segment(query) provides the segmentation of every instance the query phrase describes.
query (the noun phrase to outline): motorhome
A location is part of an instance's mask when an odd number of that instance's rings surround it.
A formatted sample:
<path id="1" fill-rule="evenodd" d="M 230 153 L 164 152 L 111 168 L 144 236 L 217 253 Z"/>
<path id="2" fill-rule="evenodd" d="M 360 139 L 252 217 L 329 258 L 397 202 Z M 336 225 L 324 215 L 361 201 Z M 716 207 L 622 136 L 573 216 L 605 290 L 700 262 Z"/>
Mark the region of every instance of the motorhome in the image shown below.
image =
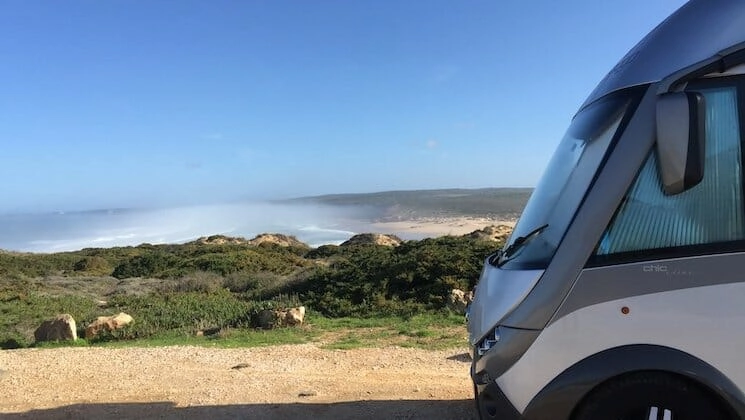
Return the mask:
<path id="1" fill-rule="evenodd" d="M 743 168 L 745 125 L 745 0 L 692 0 L 665 20 L 629 51 L 599 84 L 573 118 L 504 248 L 486 260 L 468 316 L 469 339 L 473 352 L 471 372 L 479 414 L 484 419 L 745 419 L 745 187 Z"/>

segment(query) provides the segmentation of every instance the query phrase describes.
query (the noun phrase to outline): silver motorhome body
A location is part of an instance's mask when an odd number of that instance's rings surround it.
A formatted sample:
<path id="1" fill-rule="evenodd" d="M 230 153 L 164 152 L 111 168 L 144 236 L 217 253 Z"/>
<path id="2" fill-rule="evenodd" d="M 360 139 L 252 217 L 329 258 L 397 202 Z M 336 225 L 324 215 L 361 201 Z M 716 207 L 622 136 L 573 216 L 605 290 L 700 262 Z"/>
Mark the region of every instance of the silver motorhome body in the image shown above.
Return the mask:
<path id="1" fill-rule="evenodd" d="M 658 82 L 693 65 L 707 61 L 718 55 L 725 55 L 737 49 L 739 44 L 745 41 L 745 11 L 740 0 L 716 0 L 712 1 L 691 1 L 682 7 L 652 31 L 624 56 L 596 87 L 586 100 L 582 107 L 614 91 L 627 87 Z"/>
<path id="2" fill-rule="evenodd" d="M 745 120 L 745 0 L 693 0 L 681 8 L 652 31 L 615 66 L 583 104 L 503 250 L 486 261 L 469 317 L 469 333 L 474 352 L 472 372 L 480 414 L 487 418 L 565 418 L 599 412 L 590 402 L 601 401 L 611 384 L 647 383 L 664 390 L 665 384 L 683 384 L 703 397 L 682 402 L 713 417 L 740 418 L 745 416 L 745 338 L 745 274 L 745 184 L 743 175 Z M 648 411 L 678 419 L 696 411 L 674 409 L 654 406 Z"/>

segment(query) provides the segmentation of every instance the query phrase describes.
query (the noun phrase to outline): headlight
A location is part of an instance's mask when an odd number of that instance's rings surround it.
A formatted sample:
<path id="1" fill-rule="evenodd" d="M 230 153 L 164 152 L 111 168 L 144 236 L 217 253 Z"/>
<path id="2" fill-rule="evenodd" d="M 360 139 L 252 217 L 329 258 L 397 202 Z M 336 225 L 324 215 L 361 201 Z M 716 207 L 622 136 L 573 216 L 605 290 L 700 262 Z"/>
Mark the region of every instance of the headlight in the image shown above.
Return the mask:
<path id="1" fill-rule="evenodd" d="M 499 326 L 497 326 L 480 342 L 477 348 L 477 355 L 481 356 L 491 349 L 500 339 L 500 335 Z"/>

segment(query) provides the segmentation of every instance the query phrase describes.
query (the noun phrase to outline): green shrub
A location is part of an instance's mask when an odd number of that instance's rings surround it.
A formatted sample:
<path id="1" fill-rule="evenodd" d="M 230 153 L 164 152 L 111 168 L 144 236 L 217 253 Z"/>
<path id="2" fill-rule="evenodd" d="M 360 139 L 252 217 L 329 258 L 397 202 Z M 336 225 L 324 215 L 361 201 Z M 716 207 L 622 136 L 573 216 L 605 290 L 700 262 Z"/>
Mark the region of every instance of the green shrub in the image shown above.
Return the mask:
<path id="1" fill-rule="evenodd" d="M 234 293 L 244 293 L 256 289 L 259 282 L 257 276 L 260 273 L 255 273 L 248 271 L 237 271 L 225 276 L 223 286 L 230 291 Z"/>
<path id="2" fill-rule="evenodd" d="M 164 293 L 190 292 L 207 293 L 213 293 L 223 288 L 224 279 L 221 275 L 210 272 L 198 271 L 184 276 L 178 279 L 168 281 L 159 287 L 159 292 Z"/>
<path id="3" fill-rule="evenodd" d="M 76 262 L 73 267 L 74 271 L 79 272 L 82 274 L 94 276 L 99 276 L 110 275 L 112 272 L 112 267 L 106 259 L 98 256 L 88 256 Z"/>
<path id="4" fill-rule="evenodd" d="M 160 252 L 152 252 L 135 256 L 121 263 L 113 270 L 112 275 L 117 278 L 150 277 L 162 278 L 166 277 L 165 272 L 180 265 L 178 259 L 172 255 Z"/>
<path id="5" fill-rule="evenodd" d="M 134 338 L 148 337 L 160 332 L 171 330 L 177 330 L 189 333 L 210 328 L 220 328 L 226 326 L 248 326 L 250 322 L 249 311 L 250 307 L 248 303 L 239 299 L 233 294 L 221 288 L 211 293 L 191 292 L 160 294 L 153 294 L 141 296 L 117 296 L 109 302 L 109 306 L 130 314 L 135 321 L 129 332 L 129 337 Z"/>
<path id="6" fill-rule="evenodd" d="M 308 251 L 304 258 L 317 259 L 328 258 L 338 254 L 344 249 L 336 245 L 323 245 L 315 249 Z"/>
<path id="7" fill-rule="evenodd" d="M 61 313 L 71 313 L 81 327 L 99 316 L 124 311 L 136 318 L 133 326 L 100 338 L 100 340 L 148 337 L 165 334 L 192 334 L 198 330 L 250 327 L 254 316 L 261 310 L 294 307 L 303 302 L 310 312 L 331 317 L 407 316 L 442 311 L 451 288 L 470 289 L 475 285 L 485 256 L 500 246 L 492 242 L 461 237 L 444 237 L 417 241 L 407 241 L 397 247 L 375 245 L 325 246 L 312 250 L 271 245 L 257 247 L 243 243 L 214 244 L 148 245 L 103 249 L 91 248 L 69 253 L 47 254 L 26 254 L 0 253 L 0 346 L 27 346 L 40 322 Z M 117 284 L 113 289 L 109 278 L 99 287 L 76 287 L 78 283 L 59 283 L 60 276 L 79 276 L 81 281 L 96 281 L 82 277 L 97 273 L 108 274 L 109 270 L 117 278 L 144 277 L 131 282 L 136 292 Z M 94 294 L 105 290 L 125 291 L 100 298 L 108 301 L 107 309 L 96 308 Z M 68 296 L 49 296 L 41 293 L 66 293 Z M 160 281 L 156 294 L 148 292 Z M 55 289 L 44 285 L 56 280 Z"/>

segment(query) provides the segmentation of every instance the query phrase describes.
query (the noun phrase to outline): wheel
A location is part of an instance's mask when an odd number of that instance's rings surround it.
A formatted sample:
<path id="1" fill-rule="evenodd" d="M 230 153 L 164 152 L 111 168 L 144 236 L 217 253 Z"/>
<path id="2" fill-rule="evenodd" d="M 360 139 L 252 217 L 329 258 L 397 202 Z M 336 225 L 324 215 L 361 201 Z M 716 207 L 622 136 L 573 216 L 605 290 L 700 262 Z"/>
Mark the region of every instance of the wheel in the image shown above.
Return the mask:
<path id="1" fill-rule="evenodd" d="M 575 412 L 573 420 L 591 420 L 602 419 L 625 420 L 689 420 L 712 419 L 729 419 L 730 417 L 716 398 L 703 387 L 685 378 L 669 374 L 653 372 L 641 372 L 628 374 L 601 385 L 588 396 Z"/>

